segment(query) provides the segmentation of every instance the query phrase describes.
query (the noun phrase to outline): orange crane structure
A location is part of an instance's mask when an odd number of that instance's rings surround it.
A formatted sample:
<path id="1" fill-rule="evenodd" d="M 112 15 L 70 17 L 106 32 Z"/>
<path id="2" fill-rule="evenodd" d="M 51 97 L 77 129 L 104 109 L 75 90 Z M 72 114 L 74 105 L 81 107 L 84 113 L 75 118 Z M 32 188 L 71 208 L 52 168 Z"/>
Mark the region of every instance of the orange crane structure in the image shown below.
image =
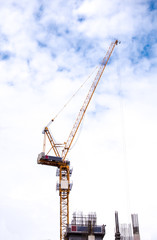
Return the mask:
<path id="1" fill-rule="evenodd" d="M 64 240 L 64 236 L 66 231 L 66 228 L 69 223 L 69 194 L 72 186 L 70 182 L 70 177 L 72 172 L 70 168 L 70 163 L 66 158 L 71 146 L 77 132 L 84 116 L 90 102 L 102 75 L 105 68 L 116 45 L 119 43 L 117 39 L 115 41 L 111 43 L 109 48 L 103 60 L 91 86 L 82 106 L 77 117 L 72 129 L 67 140 L 64 144 L 62 148 L 62 152 L 61 153 L 59 148 L 60 146 L 61 145 L 56 143 L 49 129 L 50 124 L 55 120 L 53 119 L 51 120 L 48 125 L 44 128 L 43 132 L 44 136 L 43 151 L 38 156 L 37 163 L 47 165 L 54 166 L 58 168 L 57 174 L 59 177 L 59 184 L 57 184 L 57 190 L 59 190 L 60 202 L 60 240 Z M 51 146 L 51 151 L 52 149 L 55 155 L 56 156 L 49 156 L 47 152 L 45 155 L 46 137 L 47 137 Z"/>

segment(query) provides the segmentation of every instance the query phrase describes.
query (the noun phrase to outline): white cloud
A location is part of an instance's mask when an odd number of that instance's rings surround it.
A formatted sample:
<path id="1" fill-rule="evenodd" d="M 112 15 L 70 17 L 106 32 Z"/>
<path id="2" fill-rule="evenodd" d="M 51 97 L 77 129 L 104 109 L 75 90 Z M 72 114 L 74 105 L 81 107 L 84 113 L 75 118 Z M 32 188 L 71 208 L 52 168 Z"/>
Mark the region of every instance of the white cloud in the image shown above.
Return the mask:
<path id="1" fill-rule="evenodd" d="M 156 204 L 157 196 L 155 192 L 156 174 L 156 122 L 157 118 L 156 107 L 157 100 L 156 95 L 157 86 L 156 81 L 156 9 L 150 8 L 150 1 L 101 1 L 70 1 L 66 3 L 62 1 L 17 1 L 8 0 L 1 3 L 0 18 L 0 116 L 1 169 L 0 174 L 0 185 L 1 189 L 0 198 L 1 213 L 0 218 L 1 238 L 9 240 L 28 239 L 59 239 L 59 197 L 55 190 L 55 169 L 36 165 L 37 154 L 42 151 L 42 129 L 61 108 L 78 88 L 100 61 L 112 40 L 117 38 L 121 41 L 121 45 L 117 46 L 106 69 L 86 115 L 79 137 L 68 156 L 74 168 L 73 177 L 74 184 L 70 197 L 70 215 L 75 210 L 96 211 L 98 216 L 98 223 L 107 224 L 107 238 L 114 238 L 114 211 L 119 210 L 120 222 L 128 222 L 128 211 L 139 213 L 140 232 L 143 240 L 154 240 L 156 235 L 156 221 L 157 213 Z M 53 136 L 59 141 L 65 141 L 70 131 L 76 115 L 86 95 L 84 89 L 76 99 L 72 100 L 70 107 L 65 109 L 52 125 Z M 78 190 L 81 196 L 78 200 Z"/>

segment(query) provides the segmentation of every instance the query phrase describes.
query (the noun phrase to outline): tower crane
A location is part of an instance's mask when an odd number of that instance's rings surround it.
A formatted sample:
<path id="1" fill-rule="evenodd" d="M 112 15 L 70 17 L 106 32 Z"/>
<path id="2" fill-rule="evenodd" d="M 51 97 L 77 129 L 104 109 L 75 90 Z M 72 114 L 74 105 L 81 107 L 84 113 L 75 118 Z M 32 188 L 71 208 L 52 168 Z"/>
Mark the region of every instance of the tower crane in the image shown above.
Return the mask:
<path id="1" fill-rule="evenodd" d="M 42 133 L 44 134 L 43 152 L 39 154 L 37 159 L 37 163 L 40 164 L 48 165 L 57 167 L 57 174 L 59 177 L 59 184 L 57 184 L 57 190 L 59 190 L 60 202 L 60 240 L 64 240 L 64 236 L 66 231 L 66 228 L 69 223 L 69 194 L 72 186 L 70 182 L 70 177 L 72 173 L 71 169 L 70 168 L 70 163 L 66 158 L 71 146 L 77 132 L 90 102 L 102 75 L 105 68 L 116 45 L 119 43 L 117 39 L 115 41 L 111 43 L 107 52 L 101 63 L 100 67 L 92 84 L 86 97 L 77 117 L 72 129 L 67 140 L 64 144 L 62 148 L 62 153 L 60 153 L 59 149 L 60 145 L 55 142 L 54 138 L 51 133 L 49 128 L 50 124 L 55 120 L 53 118 L 44 129 Z M 55 155 L 56 156 L 51 156 L 45 153 L 46 141 L 46 137 L 47 137 L 49 141 L 51 146 L 51 151 L 52 149 Z"/>

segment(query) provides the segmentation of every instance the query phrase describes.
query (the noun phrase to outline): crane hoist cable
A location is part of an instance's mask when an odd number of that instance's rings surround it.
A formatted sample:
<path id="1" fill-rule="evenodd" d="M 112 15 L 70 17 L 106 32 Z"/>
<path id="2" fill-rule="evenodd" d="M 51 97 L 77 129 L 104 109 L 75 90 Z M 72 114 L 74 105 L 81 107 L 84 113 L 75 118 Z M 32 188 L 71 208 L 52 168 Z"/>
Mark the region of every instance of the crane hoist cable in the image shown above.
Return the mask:
<path id="1" fill-rule="evenodd" d="M 96 66 L 89 76 L 87 78 L 81 85 L 77 90 L 71 97 L 64 105 L 58 112 L 55 116 L 55 117 L 51 119 L 51 120 L 47 125 L 48 128 L 50 125 L 60 114 L 71 101 L 78 93 L 80 90 L 85 84 L 92 76 L 94 73 L 98 68 L 98 66 Z"/>

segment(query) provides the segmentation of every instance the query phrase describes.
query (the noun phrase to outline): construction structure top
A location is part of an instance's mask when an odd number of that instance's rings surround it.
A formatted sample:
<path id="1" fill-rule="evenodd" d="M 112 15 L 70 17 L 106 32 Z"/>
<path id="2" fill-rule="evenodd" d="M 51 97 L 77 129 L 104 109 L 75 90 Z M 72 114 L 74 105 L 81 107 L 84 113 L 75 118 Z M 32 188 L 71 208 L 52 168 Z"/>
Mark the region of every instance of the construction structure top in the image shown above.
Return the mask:
<path id="1" fill-rule="evenodd" d="M 86 216 L 81 213 L 77 214 L 77 216 L 74 212 L 73 217 L 71 224 L 68 225 L 67 228 L 65 239 L 70 240 L 87 239 L 87 236 L 93 236 L 95 240 L 102 240 L 105 234 L 105 225 L 97 225 L 97 218 L 95 213 L 88 214 L 87 216 Z"/>

